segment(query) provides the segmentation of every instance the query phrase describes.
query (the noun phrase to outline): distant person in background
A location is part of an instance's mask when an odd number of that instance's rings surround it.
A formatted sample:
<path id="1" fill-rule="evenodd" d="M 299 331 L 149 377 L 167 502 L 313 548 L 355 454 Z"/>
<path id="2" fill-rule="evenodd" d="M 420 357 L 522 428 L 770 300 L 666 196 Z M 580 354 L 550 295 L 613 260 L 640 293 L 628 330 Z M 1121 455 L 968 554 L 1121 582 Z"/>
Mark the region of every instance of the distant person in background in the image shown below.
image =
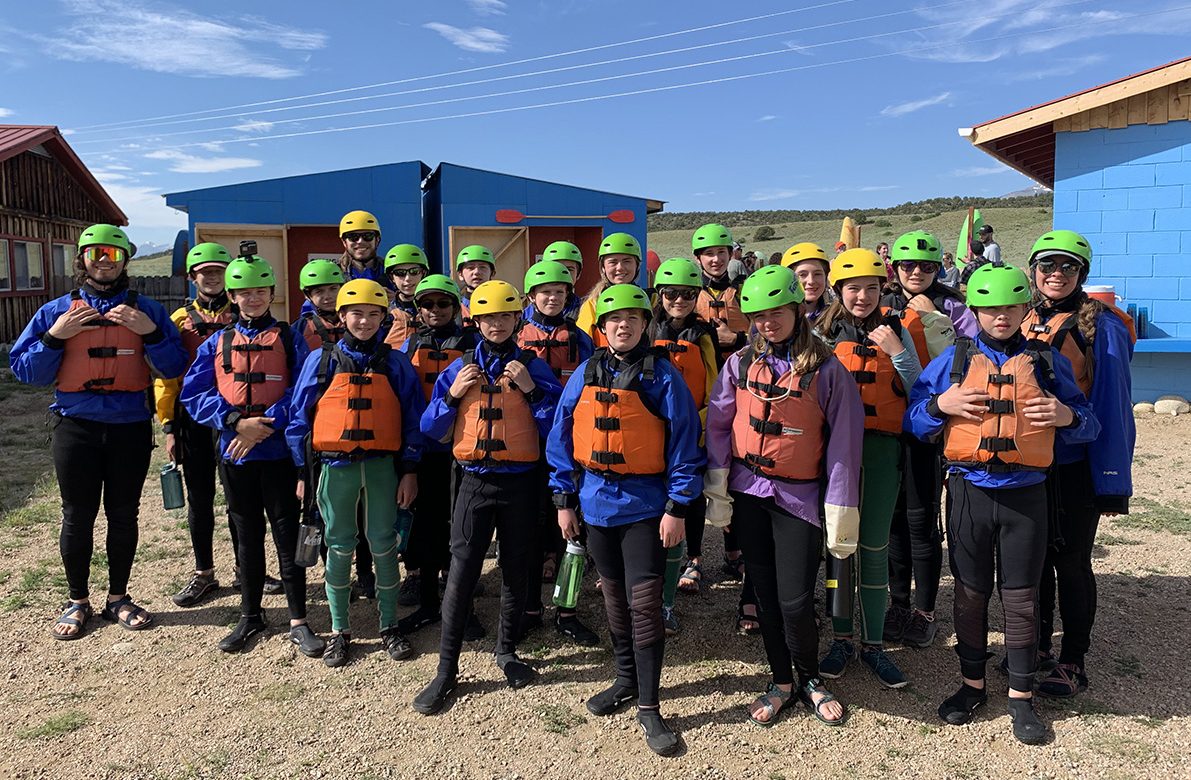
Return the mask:
<path id="1" fill-rule="evenodd" d="M 742 245 L 738 242 L 732 243 L 732 253 L 727 268 L 728 279 L 741 280 L 749 275 L 742 254 L 743 250 Z"/>
<path id="2" fill-rule="evenodd" d="M 875 247 L 875 251 L 885 265 L 888 281 L 897 281 L 897 276 L 890 261 L 890 251 L 888 242 L 881 242 Z"/>
<path id="3" fill-rule="evenodd" d="M 984 255 L 985 247 L 983 242 L 978 239 L 974 239 L 970 241 L 968 263 L 977 267 L 986 263 L 989 259 Z"/>
<path id="4" fill-rule="evenodd" d="M 983 246 L 983 256 L 993 263 L 1001 260 L 1001 253 L 999 245 L 995 240 L 993 235 L 994 231 L 992 226 L 986 224 L 979 229 L 979 238 Z"/>
<path id="5" fill-rule="evenodd" d="M 780 265 L 782 257 L 783 256 L 781 252 L 775 252 L 770 255 L 768 260 L 762 264 L 767 266 Z"/>
<path id="6" fill-rule="evenodd" d="M 757 257 L 755 252 L 749 251 L 743 256 L 743 263 L 746 269 L 747 273 L 751 274 L 757 268 Z"/>
<path id="7" fill-rule="evenodd" d="M 834 249 L 836 256 L 847 250 L 847 244 L 841 241 L 836 243 Z"/>
<path id="8" fill-rule="evenodd" d="M 944 285 L 955 288 L 958 287 L 960 279 L 960 270 L 955 264 L 954 254 L 949 252 L 944 252 L 942 256 L 943 271 L 939 277 L 939 282 Z"/>

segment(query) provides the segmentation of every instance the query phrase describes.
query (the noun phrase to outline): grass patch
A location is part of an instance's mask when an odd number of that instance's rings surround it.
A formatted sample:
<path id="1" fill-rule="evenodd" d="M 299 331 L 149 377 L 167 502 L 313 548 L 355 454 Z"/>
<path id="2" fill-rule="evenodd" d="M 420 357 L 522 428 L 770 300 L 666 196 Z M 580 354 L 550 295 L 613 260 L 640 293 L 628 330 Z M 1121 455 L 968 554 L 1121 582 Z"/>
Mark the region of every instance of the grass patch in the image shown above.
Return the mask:
<path id="1" fill-rule="evenodd" d="M 3 513 L 0 517 L 0 529 L 28 529 L 40 525 L 56 522 L 61 518 L 60 506 L 49 500 L 39 500 Z"/>
<path id="2" fill-rule="evenodd" d="M 86 726 L 90 721 L 89 716 L 82 712 L 76 710 L 72 710 L 52 717 L 39 726 L 29 728 L 18 732 L 18 736 L 22 739 L 28 740 L 59 737 L 76 731 Z"/>
<path id="3" fill-rule="evenodd" d="M 1115 716 L 1120 714 L 1110 706 L 1091 698 L 1082 695 L 1065 701 L 1066 710 L 1082 718 L 1099 718 Z"/>
<path id="4" fill-rule="evenodd" d="M 1120 757 L 1138 762 L 1156 759 L 1157 752 L 1152 746 L 1135 739 L 1126 736 L 1113 734 L 1099 734 L 1091 737 L 1089 741 L 1089 748 L 1093 751 L 1102 755 Z"/>
<path id="5" fill-rule="evenodd" d="M 256 698 L 263 701 L 282 702 L 291 702 L 301 697 L 305 691 L 303 687 L 294 683 L 276 683 L 278 684 L 268 685 L 260 689 L 256 694 Z"/>
<path id="6" fill-rule="evenodd" d="M 572 729 L 586 722 L 585 718 L 576 714 L 568 708 L 558 704 L 542 704 L 535 711 L 543 723 L 544 729 L 548 732 L 558 734 L 566 734 Z"/>
<path id="7" fill-rule="evenodd" d="M 1127 528 L 1135 528 L 1152 531 L 1191 535 L 1191 513 L 1181 506 L 1169 506 L 1144 497 L 1132 497 L 1131 502 L 1131 514 L 1117 516 L 1112 520 L 1116 525 Z"/>
<path id="8" fill-rule="evenodd" d="M 32 600 L 25 594 L 13 594 L 0 601 L 0 611 L 7 613 L 12 613 L 22 609 L 29 608 L 32 604 Z"/>
<path id="9" fill-rule="evenodd" d="M 1130 655 L 1128 656 L 1116 657 L 1111 660 L 1114 672 L 1119 675 L 1140 678 L 1144 676 L 1141 661 L 1135 656 Z"/>
<path id="10" fill-rule="evenodd" d="M 1139 545 L 1144 543 L 1142 541 L 1108 533 L 1100 533 L 1096 539 L 1096 543 L 1105 546 L 1120 546 Z"/>

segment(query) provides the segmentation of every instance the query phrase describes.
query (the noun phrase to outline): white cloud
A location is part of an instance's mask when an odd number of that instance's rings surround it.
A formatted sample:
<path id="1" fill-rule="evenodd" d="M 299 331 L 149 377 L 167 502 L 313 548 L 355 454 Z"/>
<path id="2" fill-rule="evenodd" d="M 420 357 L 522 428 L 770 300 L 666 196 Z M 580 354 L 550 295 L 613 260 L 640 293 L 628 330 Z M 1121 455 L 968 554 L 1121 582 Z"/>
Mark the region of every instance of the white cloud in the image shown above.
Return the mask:
<path id="1" fill-rule="evenodd" d="M 72 20 L 52 37 L 30 33 L 48 55 L 68 60 L 113 62 L 144 70 L 190 76 L 223 77 L 227 76 L 278 79 L 301 75 L 301 69 L 270 55 L 268 50 L 307 51 L 325 48 L 328 37 L 320 32 L 272 23 L 256 17 L 223 18 L 198 14 L 176 8 L 161 7 L 146 0 L 65 0 L 66 11 Z"/>
<path id="2" fill-rule="evenodd" d="M 502 0 L 467 0 L 467 3 L 475 13 L 486 16 L 493 15 L 504 15 L 507 8 L 507 3 Z"/>
<path id="3" fill-rule="evenodd" d="M 187 215 L 166 206 L 164 199 L 157 188 L 117 184 L 105 184 L 104 188 L 129 218 L 130 226 L 142 240 L 172 241 L 177 231 L 187 227 Z"/>
<path id="4" fill-rule="evenodd" d="M 717 193 L 713 191 L 706 191 L 702 192 L 696 192 L 692 193 L 692 197 L 706 197 L 713 196 Z"/>
<path id="5" fill-rule="evenodd" d="M 991 166 L 977 166 L 955 169 L 950 172 L 949 176 L 962 178 L 984 176 L 1006 173 L 1016 173 L 1005 165 L 993 165 Z"/>
<path id="6" fill-rule="evenodd" d="M 778 118 L 776 115 L 767 114 L 760 117 L 755 121 L 760 122 L 767 122 L 775 120 Z"/>
<path id="7" fill-rule="evenodd" d="M 1102 54 L 1093 54 L 1082 57 L 1064 60 L 1051 60 L 1052 66 L 1023 71 L 1009 75 L 1005 80 L 1012 82 L 1039 80 L 1047 78 L 1067 76 L 1076 74 L 1091 66 L 1103 61 L 1107 58 Z"/>
<path id="8" fill-rule="evenodd" d="M 509 43 L 509 36 L 489 28 L 481 27 L 475 27 L 467 29 L 455 27 L 441 22 L 431 22 L 422 26 L 427 29 L 433 30 L 457 47 L 464 50 L 485 53 L 501 53 L 507 50 Z"/>
<path id="9" fill-rule="evenodd" d="M 801 195 L 804 191 L 799 190 L 785 189 L 766 188 L 754 192 L 749 195 L 748 200 L 754 202 L 760 202 L 789 199 Z"/>
<path id="10" fill-rule="evenodd" d="M 5 108 L 0 107 L 0 118 L 4 118 L 12 116 L 15 112 L 11 109 Z"/>
<path id="11" fill-rule="evenodd" d="M 752 193 L 748 196 L 748 200 L 754 202 L 761 202 L 792 199 L 803 195 L 848 192 L 874 192 L 898 189 L 900 185 L 864 185 L 857 187 L 849 187 L 841 186 L 799 189 L 777 188 L 763 188 Z"/>
<path id="12" fill-rule="evenodd" d="M 255 133 L 266 132 L 274 127 L 274 123 L 263 120 L 249 119 L 234 126 L 234 130 L 247 133 Z"/>
<path id="13" fill-rule="evenodd" d="M 951 92 L 944 92 L 934 96 L 917 100 L 887 106 L 879 112 L 882 117 L 897 118 L 915 112 L 922 109 L 942 103 L 951 98 Z"/>
<path id="14" fill-rule="evenodd" d="M 258 167 L 262 164 L 258 159 L 234 157 L 212 157 L 204 158 L 174 150 L 157 150 L 144 155 L 147 159 L 164 160 L 171 161 L 169 171 L 179 173 L 213 173 L 239 169 Z"/>

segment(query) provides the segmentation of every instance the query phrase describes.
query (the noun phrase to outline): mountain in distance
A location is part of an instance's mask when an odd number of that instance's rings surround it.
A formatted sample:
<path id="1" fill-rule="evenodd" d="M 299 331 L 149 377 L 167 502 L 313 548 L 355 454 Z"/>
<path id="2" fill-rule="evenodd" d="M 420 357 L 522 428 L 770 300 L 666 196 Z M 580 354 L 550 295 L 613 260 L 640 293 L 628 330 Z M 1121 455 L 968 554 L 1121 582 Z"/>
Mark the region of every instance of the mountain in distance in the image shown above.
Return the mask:
<path id="1" fill-rule="evenodd" d="M 1040 184 L 1035 184 L 1028 188 L 1008 193 L 1000 197 L 1004 199 L 1048 194 L 1052 192 L 1052 189 Z"/>

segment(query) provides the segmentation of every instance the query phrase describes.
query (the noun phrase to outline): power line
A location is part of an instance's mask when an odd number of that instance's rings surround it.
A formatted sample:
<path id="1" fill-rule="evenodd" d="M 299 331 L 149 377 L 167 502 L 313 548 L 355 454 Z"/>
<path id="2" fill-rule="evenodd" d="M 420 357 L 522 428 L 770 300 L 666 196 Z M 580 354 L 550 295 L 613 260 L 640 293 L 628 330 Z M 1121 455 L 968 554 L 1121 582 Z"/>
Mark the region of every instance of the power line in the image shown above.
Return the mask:
<path id="1" fill-rule="evenodd" d="M 312 130 L 253 137 L 236 138 L 219 141 L 196 142 L 160 147 L 161 150 L 173 150 L 198 147 L 213 143 L 224 145 L 309 136 L 485 116 L 592 102 L 717 84 L 859 62 L 954 47 L 954 42 L 929 46 L 921 46 L 894 51 L 844 59 L 698 81 L 594 96 L 457 114 Z M 1083 22 L 982 38 L 981 43 L 1009 39 L 1046 32 L 1054 32 L 1101 24 L 1101 20 L 1089 20 Z M 1116 20 L 1142 18 L 1191 9 L 1189 5 L 1152 12 L 1126 15 Z M 117 154 L 125 150 L 115 149 L 104 154 Z"/>
<path id="2" fill-rule="evenodd" d="M 831 0 L 809 6 L 770 13 L 613 43 L 605 44 L 510 61 L 445 72 L 319 92 L 302 95 L 166 115 L 85 126 L 76 130 L 77 134 L 119 126 L 134 125 L 143 122 L 206 114 L 212 112 L 254 107 L 384 87 L 511 66 L 524 64 L 597 51 L 715 29 L 856 2 L 858 0 Z"/>
<path id="3" fill-rule="evenodd" d="M 862 23 L 916 12 L 936 10 L 970 3 L 965 0 L 956 0 L 924 8 L 907 9 L 798 28 L 747 36 L 709 44 L 701 44 L 660 51 L 536 71 L 412 89 L 265 109 L 251 112 L 238 112 L 201 117 L 142 122 L 128 127 L 143 128 L 178 125 L 260 115 L 289 111 L 436 91 L 546 75 L 574 70 L 591 68 L 721 46 L 737 45 L 763 39 L 810 32 L 828 28 Z M 124 138 L 75 141 L 77 143 L 98 143 L 125 140 Z M 1061 5 L 1086 4 L 1092 0 L 1074 0 Z M 95 129 L 88 131 L 76 131 L 76 135 L 85 132 L 104 132 Z M 106 128 L 113 131 L 124 128 Z M 798 48 L 812 48 L 815 46 L 804 46 Z M 216 129 L 240 129 L 233 127 Z"/>

